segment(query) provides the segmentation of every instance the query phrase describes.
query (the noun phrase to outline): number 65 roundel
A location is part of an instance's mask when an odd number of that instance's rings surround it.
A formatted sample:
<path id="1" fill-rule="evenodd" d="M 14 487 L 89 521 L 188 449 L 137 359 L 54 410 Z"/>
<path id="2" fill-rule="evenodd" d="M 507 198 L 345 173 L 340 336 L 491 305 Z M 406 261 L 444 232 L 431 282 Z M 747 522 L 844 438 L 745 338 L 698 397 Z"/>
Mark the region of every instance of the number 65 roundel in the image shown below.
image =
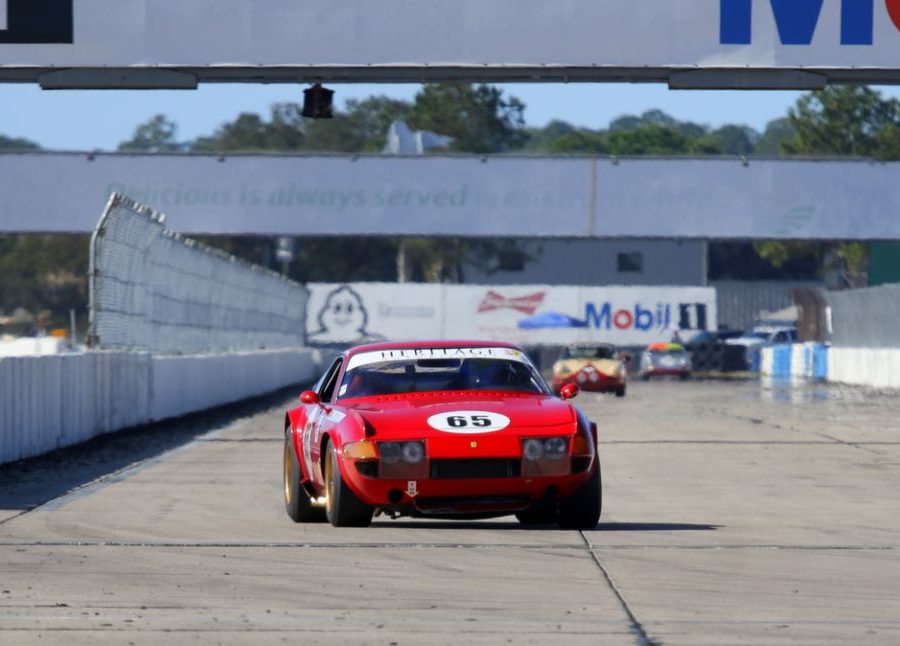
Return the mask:
<path id="1" fill-rule="evenodd" d="M 437 430 L 453 433 L 466 434 L 473 434 L 498 431 L 510 425 L 510 419 L 503 414 L 481 411 L 463 410 L 465 411 L 451 411 L 432 415 L 427 420 L 428 425 Z"/>

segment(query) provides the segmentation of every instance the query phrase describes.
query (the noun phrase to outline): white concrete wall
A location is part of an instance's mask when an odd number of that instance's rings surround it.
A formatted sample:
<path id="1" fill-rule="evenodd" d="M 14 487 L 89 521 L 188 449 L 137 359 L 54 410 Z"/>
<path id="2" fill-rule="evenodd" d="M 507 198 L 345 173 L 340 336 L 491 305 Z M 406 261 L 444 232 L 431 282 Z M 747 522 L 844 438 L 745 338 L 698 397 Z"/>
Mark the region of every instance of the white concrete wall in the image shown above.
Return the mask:
<path id="1" fill-rule="evenodd" d="M 285 352 L 249 352 L 225 355 L 169 356 L 154 357 L 152 361 L 152 377 L 153 389 L 149 413 L 151 420 L 158 420 L 212 407 L 273 391 L 287 385 L 310 379 L 314 373 L 313 359 L 309 350 Z"/>
<path id="2" fill-rule="evenodd" d="M 9 340 L 0 341 L 0 357 L 15 356 L 55 355 L 67 350 L 68 346 L 68 340 L 49 336 L 47 337 L 22 337 Z"/>
<path id="3" fill-rule="evenodd" d="M 831 382 L 890 389 L 900 389 L 900 348 L 854 348 L 829 346 L 825 350 L 826 358 L 819 366 L 827 362 L 827 368 L 824 374 L 816 369 L 816 359 L 813 355 L 824 347 L 813 343 L 765 347 L 761 351 L 760 373 L 764 376 L 779 378 L 824 379 Z"/>
<path id="4" fill-rule="evenodd" d="M 0 357 L 0 463 L 13 461 L 84 441 L 105 433 L 237 401 L 311 379 L 315 374 L 318 356 L 306 349 L 220 355 L 180 356 L 153 356 L 145 353 L 97 352 L 38 357 Z"/>
<path id="5" fill-rule="evenodd" d="M 828 369 L 829 381 L 868 386 L 878 388 L 900 389 L 900 348 L 862 348 L 832 347 L 829 352 Z"/>

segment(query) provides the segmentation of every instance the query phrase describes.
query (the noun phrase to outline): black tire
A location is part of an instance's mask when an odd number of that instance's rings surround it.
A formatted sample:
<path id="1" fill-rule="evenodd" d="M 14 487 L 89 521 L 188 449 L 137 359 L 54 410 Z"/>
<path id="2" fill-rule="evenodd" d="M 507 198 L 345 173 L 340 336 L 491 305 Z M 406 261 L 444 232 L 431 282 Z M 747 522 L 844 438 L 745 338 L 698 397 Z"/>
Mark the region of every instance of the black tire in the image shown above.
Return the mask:
<path id="1" fill-rule="evenodd" d="M 690 373 L 681 373 L 680 375 L 680 379 L 683 381 L 689 380 L 691 376 Z"/>
<path id="2" fill-rule="evenodd" d="M 583 486 L 572 495 L 560 501 L 558 507 L 558 523 L 561 528 L 584 530 L 595 528 L 600 518 L 602 506 L 602 489 L 600 465 L 598 461 L 593 473 Z"/>
<path id="3" fill-rule="evenodd" d="M 650 379 L 650 374 L 648 373 L 644 373 L 641 377 L 643 381 L 649 381 Z"/>
<path id="4" fill-rule="evenodd" d="M 555 502 L 553 501 L 540 500 L 534 503 L 528 508 L 516 513 L 515 515 L 519 522 L 524 525 L 547 525 L 557 522 L 557 512 Z"/>
<path id="5" fill-rule="evenodd" d="M 307 492 L 301 484 L 301 470 L 290 437 L 290 430 L 286 430 L 285 434 L 284 447 L 284 493 L 286 513 L 295 522 L 323 522 L 325 518 L 324 509 L 313 505 Z"/>
<path id="6" fill-rule="evenodd" d="M 624 384 L 616 388 L 615 393 L 616 397 L 624 397 L 626 394 L 626 387 Z"/>
<path id="7" fill-rule="evenodd" d="M 343 480 L 338 462 L 337 455 L 330 441 L 326 449 L 324 465 L 326 492 L 326 501 L 325 510 L 328 521 L 335 527 L 364 527 L 371 524 L 374 508 L 362 502 L 347 485 Z"/>

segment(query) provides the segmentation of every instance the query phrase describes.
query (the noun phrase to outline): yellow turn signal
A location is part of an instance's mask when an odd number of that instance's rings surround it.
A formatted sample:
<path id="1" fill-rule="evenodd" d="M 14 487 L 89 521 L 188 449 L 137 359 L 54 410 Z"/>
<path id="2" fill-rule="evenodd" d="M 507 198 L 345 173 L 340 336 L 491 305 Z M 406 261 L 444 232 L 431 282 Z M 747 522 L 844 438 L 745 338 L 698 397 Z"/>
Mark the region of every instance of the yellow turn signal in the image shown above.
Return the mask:
<path id="1" fill-rule="evenodd" d="M 342 454 L 345 459 L 363 460 L 370 459 L 377 459 L 378 456 L 374 442 L 369 439 L 345 444 L 342 449 Z"/>
<path id="2" fill-rule="evenodd" d="M 593 445 L 590 438 L 580 434 L 574 436 L 572 455 L 593 455 L 594 453 Z"/>

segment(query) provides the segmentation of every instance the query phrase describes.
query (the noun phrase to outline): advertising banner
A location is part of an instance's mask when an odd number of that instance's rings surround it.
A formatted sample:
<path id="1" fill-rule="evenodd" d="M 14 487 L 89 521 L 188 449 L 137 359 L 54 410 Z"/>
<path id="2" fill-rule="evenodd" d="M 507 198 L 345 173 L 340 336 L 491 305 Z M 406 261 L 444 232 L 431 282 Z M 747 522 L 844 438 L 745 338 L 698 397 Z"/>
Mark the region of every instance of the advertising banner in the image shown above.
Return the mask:
<path id="1" fill-rule="evenodd" d="M 169 229 L 188 234 L 488 236 L 540 237 L 900 240 L 900 220 L 893 205 L 900 204 L 900 164 L 857 161 L 818 161 L 702 159 L 604 159 L 544 157 L 379 157 L 146 155 L 27 153 L 0 155 L 0 232 L 90 232 L 110 194 L 116 191 L 167 213 Z"/>
<path id="2" fill-rule="evenodd" d="M 411 2 L 404 0 L 35 0 L 0 0 L 0 74 L 8 79 L 37 78 L 41 70 L 64 76 L 67 69 L 88 68 L 96 79 L 117 68 L 148 70 L 175 69 L 212 81 L 302 80 L 314 77 L 339 80 L 424 80 L 451 76 L 500 80 L 569 79 L 664 80 L 671 72 L 714 70 L 816 70 L 845 79 L 896 74 L 900 51 L 900 1 L 896 0 L 587 0 L 455 0 L 451 2 Z M 107 82 L 128 84 L 128 74 L 107 74 Z M 724 82 L 739 83 L 736 76 Z"/>
<path id="3" fill-rule="evenodd" d="M 501 287 L 465 285 L 364 283 L 341 284 L 308 284 L 311 294 L 307 316 L 307 334 L 310 344 L 352 344 L 382 340 L 484 339 L 524 344 L 559 344 L 579 342 L 606 342 L 621 345 L 640 346 L 677 337 L 686 343 L 700 331 L 717 329 L 715 289 L 695 287 L 585 287 L 534 285 Z"/>
<path id="4" fill-rule="evenodd" d="M 597 234 L 603 237 L 658 236 L 663 237 L 694 236 L 706 232 L 709 238 L 741 237 L 763 239 L 830 239 L 863 240 L 900 238 L 900 219 L 896 215 L 900 186 L 896 180 L 900 165 L 863 162 L 796 160 L 724 160 L 708 159 L 652 160 L 631 159 L 617 164 L 607 162 L 598 164 L 597 217 Z"/>
<path id="5" fill-rule="evenodd" d="M 622 159 L 542 157 L 236 156 L 25 153 L 0 155 L 0 232 L 90 232 L 111 192 L 119 192 L 168 214 L 168 228 L 187 234 L 490 236 L 586 238 L 805 239 L 900 240 L 900 221 L 894 210 L 900 202 L 900 162 L 706 159 Z"/>
<path id="6" fill-rule="evenodd" d="M 110 193 L 119 192 L 168 214 L 167 226 L 182 233 L 321 235 L 447 235 L 478 236 L 509 235 L 515 231 L 527 236 L 589 236 L 592 160 L 550 158 L 537 162 L 531 158 L 327 156 L 248 156 L 15 154 L 0 156 L 0 231 L 91 231 Z"/>

